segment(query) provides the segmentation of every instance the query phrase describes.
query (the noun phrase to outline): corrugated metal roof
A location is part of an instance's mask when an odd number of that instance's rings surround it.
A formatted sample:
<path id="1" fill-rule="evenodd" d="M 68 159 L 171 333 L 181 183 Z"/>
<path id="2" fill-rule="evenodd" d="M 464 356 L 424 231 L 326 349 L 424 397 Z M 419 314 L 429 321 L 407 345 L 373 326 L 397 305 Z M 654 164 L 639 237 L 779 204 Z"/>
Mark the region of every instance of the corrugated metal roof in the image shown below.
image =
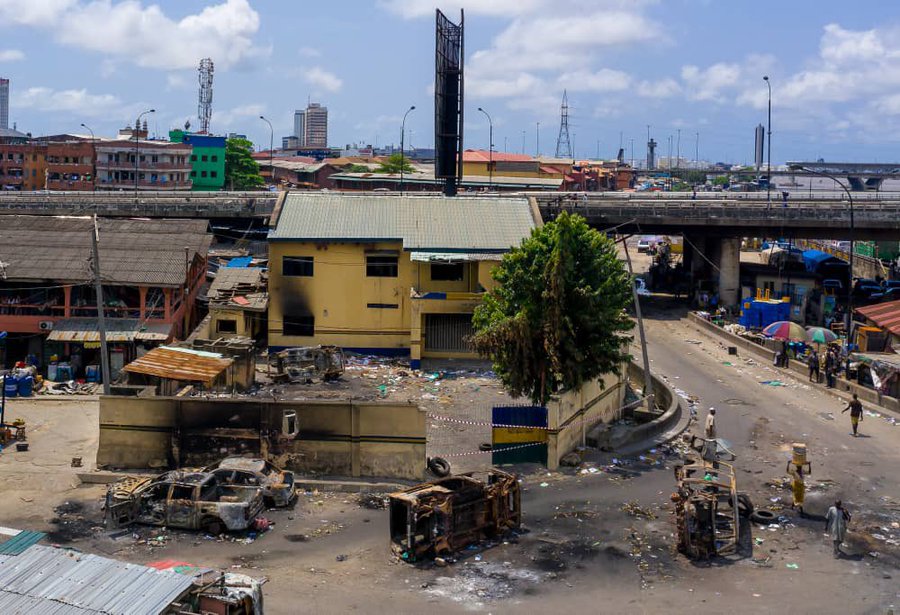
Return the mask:
<path id="1" fill-rule="evenodd" d="M 214 379 L 231 366 L 233 360 L 215 354 L 188 349 L 162 346 L 151 350 L 122 369 L 127 372 L 148 375 L 168 379 L 189 382 L 199 382 L 211 387 Z"/>
<path id="2" fill-rule="evenodd" d="M 900 336 L 900 300 L 867 306 L 855 309 L 856 312 L 864 316 L 873 322 L 878 326 L 886 329 L 895 335 Z"/>
<path id="3" fill-rule="evenodd" d="M 99 219 L 101 276 L 104 283 L 115 285 L 136 284 L 175 287 L 183 285 L 185 276 L 185 246 L 191 258 L 198 254 L 206 256 L 212 237 L 207 232 L 208 222 L 204 220 L 163 220 Z M 5 263 L 2 272 L 6 281 L 45 281 L 86 282 L 92 280 L 90 264 L 93 221 L 85 217 L 39 216 L 4 216 L 0 232 L 0 262 Z"/>
<path id="4" fill-rule="evenodd" d="M 0 544 L 0 555 L 17 555 L 21 553 L 44 538 L 47 533 L 28 530 L 24 530 Z"/>
<path id="5" fill-rule="evenodd" d="M 430 252 L 415 251 L 410 254 L 411 261 L 418 262 L 435 262 L 439 263 L 466 262 L 489 261 L 502 261 L 503 253 L 452 253 Z"/>
<path id="6" fill-rule="evenodd" d="M 137 319 L 127 319 L 107 318 L 105 322 L 107 330 L 107 342 L 130 342 L 136 339 L 160 341 L 165 341 L 170 338 L 173 324 L 169 323 L 144 323 Z M 94 318 L 71 318 L 60 320 L 54 323 L 53 329 L 48 336 L 48 340 L 66 342 L 100 342 L 98 319 Z"/>
<path id="7" fill-rule="evenodd" d="M 94 555 L 37 545 L 16 556 L 0 555 L 0 613 L 87 615 L 99 614 L 116 615 L 158 615 L 192 586 L 192 577 L 133 564 L 126 563 Z"/>
<path id="8" fill-rule="evenodd" d="M 474 252 L 505 251 L 527 237 L 535 226 L 528 200 L 523 197 L 507 198 L 459 197 L 404 195 L 339 195 L 300 192 L 288 194 L 277 226 L 269 235 L 270 240 L 355 241 L 401 240 L 405 250 L 421 250 L 437 252 Z"/>

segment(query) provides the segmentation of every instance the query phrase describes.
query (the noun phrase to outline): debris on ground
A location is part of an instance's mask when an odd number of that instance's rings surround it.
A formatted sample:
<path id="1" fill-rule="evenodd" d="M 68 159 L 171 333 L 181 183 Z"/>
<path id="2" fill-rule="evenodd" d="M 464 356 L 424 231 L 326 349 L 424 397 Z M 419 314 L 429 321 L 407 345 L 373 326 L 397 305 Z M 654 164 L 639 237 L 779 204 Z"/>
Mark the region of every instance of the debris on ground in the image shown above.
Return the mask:
<path id="1" fill-rule="evenodd" d="M 657 518 L 655 514 L 648 508 L 641 507 L 636 501 L 628 501 L 621 508 L 622 511 L 636 517 L 652 520 Z"/>
<path id="2" fill-rule="evenodd" d="M 372 510 L 377 510 L 384 509 L 387 507 L 389 500 L 387 496 L 383 494 L 369 493 L 362 493 L 357 497 L 357 502 L 360 507 Z"/>

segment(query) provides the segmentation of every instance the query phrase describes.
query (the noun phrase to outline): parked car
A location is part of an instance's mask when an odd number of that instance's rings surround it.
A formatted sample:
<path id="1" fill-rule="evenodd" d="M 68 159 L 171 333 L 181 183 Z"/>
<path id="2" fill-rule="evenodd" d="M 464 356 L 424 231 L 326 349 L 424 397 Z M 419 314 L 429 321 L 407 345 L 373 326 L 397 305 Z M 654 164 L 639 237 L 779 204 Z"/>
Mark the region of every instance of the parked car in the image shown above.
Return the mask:
<path id="1" fill-rule="evenodd" d="M 640 253 L 645 253 L 649 252 L 652 244 L 651 239 L 647 237 L 642 237 L 638 240 L 637 247 L 637 251 Z"/>
<path id="2" fill-rule="evenodd" d="M 136 523 L 204 531 L 216 535 L 226 531 L 239 531 L 248 529 L 264 508 L 262 490 L 257 486 L 224 485 L 214 473 L 177 470 L 165 473 L 155 478 L 129 477 L 115 483 L 108 488 L 105 505 L 107 519 L 113 527 Z"/>
<path id="3" fill-rule="evenodd" d="M 204 469 L 204 471 L 214 474 L 221 484 L 237 486 L 251 486 L 261 488 L 264 500 L 267 505 L 277 507 L 289 506 L 294 499 L 296 492 L 294 476 L 293 472 L 282 470 L 264 459 L 232 456 Z"/>

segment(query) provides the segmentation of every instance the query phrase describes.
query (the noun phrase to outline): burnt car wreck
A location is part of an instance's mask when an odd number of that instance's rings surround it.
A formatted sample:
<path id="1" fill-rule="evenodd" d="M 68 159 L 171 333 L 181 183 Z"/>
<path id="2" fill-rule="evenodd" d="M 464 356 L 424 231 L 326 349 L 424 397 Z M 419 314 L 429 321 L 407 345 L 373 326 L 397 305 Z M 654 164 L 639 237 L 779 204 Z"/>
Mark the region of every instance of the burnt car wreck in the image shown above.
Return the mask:
<path id="1" fill-rule="evenodd" d="M 519 528 L 521 524 L 520 487 L 516 476 L 496 469 L 485 472 L 475 472 L 441 478 L 390 495 L 390 531 L 393 553 L 405 561 L 412 562 L 449 555 L 479 541 L 496 537 L 507 531 Z"/>
<path id="2" fill-rule="evenodd" d="M 314 347 L 300 347 L 290 348 L 268 355 L 268 373 L 273 382 L 311 383 L 315 380 L 329 381 L 338 379 L 344 372 L 345 361 L 342 349 L 336 346 L 321 345 Z"/>
<path id="3" fill-rule="evenodd" d="M 108 525 L 115 527 L 136 523 L 194 530 L 202 530 L 214 535 L 227 531 L 241 531 L 249 528 L 264 508 L 262 489 L 258 486 L 244 486 L 223 484 L 213 472 L 171 471 L 154 478 L 128 477 L 110 486 L 106 494 L 105 511 Z"/>
<path id="4" fill-rule="evenodd" d="M 276 507 L 286 507 L 292 503 L 296 495 L 295 481 L 293 472 L 280 469 L 264 459 L 235 456 L 231 456 L 204 469 L 204 472 L 208 472 L 216 476 L 220 484 L 245 487 L 259 487 L 262 491 L 264 501 L 267 506 Z"/>

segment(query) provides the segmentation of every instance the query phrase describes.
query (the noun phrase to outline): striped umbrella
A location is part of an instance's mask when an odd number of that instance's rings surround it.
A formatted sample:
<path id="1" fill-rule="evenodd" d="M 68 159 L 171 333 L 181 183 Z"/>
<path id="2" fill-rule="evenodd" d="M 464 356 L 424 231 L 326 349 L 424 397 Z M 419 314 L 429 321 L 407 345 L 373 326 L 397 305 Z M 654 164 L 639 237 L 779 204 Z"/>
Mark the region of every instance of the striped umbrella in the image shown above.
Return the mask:
<path id="1" fill-rule="evenodd" d="M 771 324 L 763 329 L 763 334 L 769 337 L 780 340 L 791 340 L 802 341 L 806 340 L 806 332 L 803 327 L 798 324 L 788 321 L 778 321 Z"/>
<path id="2" fill-rule="evenodd" d="M 837 335 L 829 329 L 821 327 L 808 327 L 806 331 L 806 338 L 810 343 L 827 344 L 837 340 Z"/>

